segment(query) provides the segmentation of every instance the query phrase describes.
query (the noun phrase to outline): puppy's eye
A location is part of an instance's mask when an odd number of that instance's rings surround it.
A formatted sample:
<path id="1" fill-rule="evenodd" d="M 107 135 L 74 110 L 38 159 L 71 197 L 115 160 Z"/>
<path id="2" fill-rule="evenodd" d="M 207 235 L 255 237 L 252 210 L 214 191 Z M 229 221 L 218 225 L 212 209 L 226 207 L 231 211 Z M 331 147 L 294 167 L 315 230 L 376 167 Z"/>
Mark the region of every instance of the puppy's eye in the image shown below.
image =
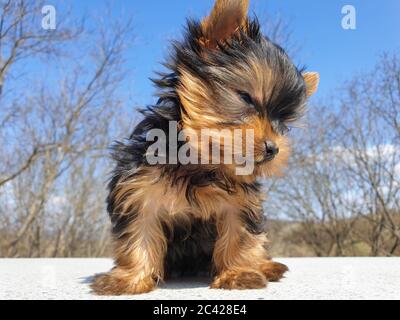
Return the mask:
<path id="1" fill-rule="evenodd" d="M 254 102 L 252 97 L 251 96 L 251 95 L 246 92 L 240 91 L 238 91 L 238 94 L 242 101 L 243 100 L 246 104 L 254 106 Z"/>

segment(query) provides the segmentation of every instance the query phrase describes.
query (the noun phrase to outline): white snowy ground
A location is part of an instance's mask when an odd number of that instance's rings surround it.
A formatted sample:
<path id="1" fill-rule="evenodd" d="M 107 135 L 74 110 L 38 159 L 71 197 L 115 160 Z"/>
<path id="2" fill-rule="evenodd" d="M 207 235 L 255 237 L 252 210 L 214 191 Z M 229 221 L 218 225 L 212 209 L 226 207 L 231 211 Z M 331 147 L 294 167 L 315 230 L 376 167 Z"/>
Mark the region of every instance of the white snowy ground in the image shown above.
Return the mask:
<path id="1" fill-rule="evenodd" d="M 117 297 L 112 299 L 154 299 L 177 300 L 192 299 L 196 300 L 219 299 L 247 300 L 310 299 L 400 299 L 400 258 L 293 258 L 276 260 L 289 265 L 290 271 L 280 283 L 270 283 L 266 289 L 258 290 L 232 291 L 212 290 L 208 288 L 209 279 L 185 279 L 168 282 L 152 293 L 130 297 Z M 92 275 L 109 270 L 112 266 L 112 260 L 105 259 L 0 259 L 0 299 L 100 299 L 90 292 L 89 283 Z"/>

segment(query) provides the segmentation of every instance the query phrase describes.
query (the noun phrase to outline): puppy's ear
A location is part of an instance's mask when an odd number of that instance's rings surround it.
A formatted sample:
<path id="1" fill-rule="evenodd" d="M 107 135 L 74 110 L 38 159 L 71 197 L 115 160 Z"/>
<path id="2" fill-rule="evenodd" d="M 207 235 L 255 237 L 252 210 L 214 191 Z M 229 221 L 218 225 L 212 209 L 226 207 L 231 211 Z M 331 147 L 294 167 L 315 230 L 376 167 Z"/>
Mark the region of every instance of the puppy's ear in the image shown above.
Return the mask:
<path id="1" fill-rule="evenodd" d="M 209 48 L 216 48 L 219 42 L 222 42 L 228 40 L 238 31 L 241 26 L 246 24 L 249 5 L 249 0 L 217 0 L 210 15 L 203 20 L 202 23 L 203 32 L 205 39 L 203 39 L 203 44 Z"/>
<path id="2" fill-rule="evenodd" d="M 307 97 L 311 97 L 314 93 L 315 94 L 318 88 L 319 83 L 320 79 L 319 73 L 315 72 L 307 72 L 302 74 L 306 84 Z"/>

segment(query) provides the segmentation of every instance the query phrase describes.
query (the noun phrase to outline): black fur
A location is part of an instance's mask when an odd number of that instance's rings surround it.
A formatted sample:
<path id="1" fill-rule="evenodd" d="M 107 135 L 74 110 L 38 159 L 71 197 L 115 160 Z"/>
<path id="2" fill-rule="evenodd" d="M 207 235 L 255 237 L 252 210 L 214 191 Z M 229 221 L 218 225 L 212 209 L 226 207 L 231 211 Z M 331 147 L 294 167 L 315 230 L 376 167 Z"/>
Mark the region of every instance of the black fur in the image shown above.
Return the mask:
<path id="1" fill-rule="evenodd" d="M 207 276 L 213 273 L 211 261 L 217 234 L 214 221 L 203 221 L 199 219 L 195 219 L 189 223 L 177 222 L 173 227 L 172 231 L 167 228 L 165 230 L 169 242 L 167 255 L 165 259 L 165 278 L 187 276 L 194 276 L 199 275 Z"/>

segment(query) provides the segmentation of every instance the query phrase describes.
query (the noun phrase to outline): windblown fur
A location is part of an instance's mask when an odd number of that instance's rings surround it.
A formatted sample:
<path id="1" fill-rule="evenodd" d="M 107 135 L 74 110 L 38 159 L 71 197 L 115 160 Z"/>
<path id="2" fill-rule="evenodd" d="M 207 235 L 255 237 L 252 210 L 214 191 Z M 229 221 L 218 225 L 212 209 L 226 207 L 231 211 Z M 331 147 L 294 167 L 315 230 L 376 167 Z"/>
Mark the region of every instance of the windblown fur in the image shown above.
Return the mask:
<path id="1" fill-rule="evenodd" d="M 231 289 L 259 288 L 265 286 L 268 281 L 277 281 L 288 268 L 271 260 L 267 253 L 264 229 L 263 195 L 259 179 L 282 173 L 289 155 L 289 144 L 285 134 L 288 126 L 303 114 L 307 98 L 316 90 L 316 74 L 303 74 L 291 61 L 283 49 L 261 34 L 259 21 L 247 17 L 248 0 L 218 0 L 211 15 L 201 22 L 188 20 L 184 41 L 174 43 L 170 59 L 165 65 L 169 71 L 153 80 L 158 88 L 158 103 L 141 111 L 144 118 L 126 141 L 113 145 L 113 155 L 116 165 L 109 187 L 108 210 L 112 223 L 112 231 L 115 244 L 115 267 L 110 273 L 97 276 L 91 287 L 99 294 L 131 294 L 147 292 L 153 289 L 158 281 L 173 276 L 207 274 L 215 276 L 212 287 Z M 263 157 L 266 139 L 279 145 L 279 154 L 271 161 L 259 161 L 252 176 L 236 176 L 228 165 L 193 165 L 171 164 L 150 166 L 146 160 L 146 152 L 152 142 L 146 142 L 146 134 L 153 129 L 162 129 L 168 137 L 169 121 L 178 121 L 181 129 L 222 128 L 252 128 L 255 132 L 255 158 Z"/>

